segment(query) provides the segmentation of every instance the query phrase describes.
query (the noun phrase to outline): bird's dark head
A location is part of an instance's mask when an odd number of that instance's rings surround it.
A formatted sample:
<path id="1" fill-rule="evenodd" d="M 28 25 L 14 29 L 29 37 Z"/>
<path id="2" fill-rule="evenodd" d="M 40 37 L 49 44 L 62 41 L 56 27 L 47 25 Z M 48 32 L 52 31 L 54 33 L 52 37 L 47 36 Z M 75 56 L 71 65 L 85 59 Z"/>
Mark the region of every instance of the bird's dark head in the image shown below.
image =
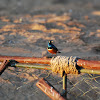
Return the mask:
<path id="1" fill-rule="evenodd" d="M 50 44 L 54 42 L 52 41 L 51 39 L 49 42 Z"/>

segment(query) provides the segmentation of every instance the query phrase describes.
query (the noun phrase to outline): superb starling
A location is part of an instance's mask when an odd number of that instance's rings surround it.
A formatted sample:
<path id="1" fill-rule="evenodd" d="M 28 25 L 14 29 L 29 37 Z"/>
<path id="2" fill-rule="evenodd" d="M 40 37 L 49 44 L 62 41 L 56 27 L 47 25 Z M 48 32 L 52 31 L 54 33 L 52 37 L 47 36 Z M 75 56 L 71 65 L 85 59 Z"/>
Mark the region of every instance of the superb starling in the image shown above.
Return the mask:
<path id="1" fill-rule="evenodd" d="M 50 40 L 48 43 L 48 47 L 47 50 L 51 53 L 53 54 L 60 53 L 62 52 L 59 52 L 57 48 L 51 43 L 54 42 Z"/>

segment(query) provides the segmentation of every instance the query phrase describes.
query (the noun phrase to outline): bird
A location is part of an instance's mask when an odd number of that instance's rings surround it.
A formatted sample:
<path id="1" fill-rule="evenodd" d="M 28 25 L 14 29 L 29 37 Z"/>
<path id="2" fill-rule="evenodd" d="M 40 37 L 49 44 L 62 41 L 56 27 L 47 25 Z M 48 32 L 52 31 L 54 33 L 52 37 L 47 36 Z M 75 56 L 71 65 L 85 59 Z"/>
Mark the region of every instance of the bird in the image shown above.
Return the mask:
<path id="1" fill-rule="evenodd" d="M 48 49 L 47 47 L 48 52 L 50 52 L 52 54 L 60 53 L 62 52 L 58 52 L 60 51 L 51 43 L 54 42 L 50 40 L 48 43 Z"/>

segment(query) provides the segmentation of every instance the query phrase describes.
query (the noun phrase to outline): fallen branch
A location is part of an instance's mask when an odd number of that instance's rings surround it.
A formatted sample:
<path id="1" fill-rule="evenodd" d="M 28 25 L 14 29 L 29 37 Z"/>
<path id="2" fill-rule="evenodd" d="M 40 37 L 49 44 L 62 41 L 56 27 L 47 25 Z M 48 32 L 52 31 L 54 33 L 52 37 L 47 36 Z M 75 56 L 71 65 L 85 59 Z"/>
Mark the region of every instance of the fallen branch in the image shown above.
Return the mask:
<path id="1" fill-rule="evenodd" d="M 77 65 L 79 66 L 86 69 L 93 69 L 100 70 L 100 61 L 87 60 L 79 59 L 78 58 Z"/>
<path id="2" fill-rule="evenodd" d="M 0 61 L 9 60 L 14 60 L 20 63 L 32 63 L 45 64 L 50 64 L 50 62 L 51 58 L 45 58 L 47 57 L 42 58 L 30 57 L 26 57 L 12 56 L 0 56 Z"/>
<path id="3" fill-rule="evenodd" d="M 0 67 L 0 75 L 3 73 L 7 66 L 9 62 L 8 60 L 4 60 L 1 64 Z"/>
<path id="4" fill-rule="evenodd" d="M 66 99 L 62 97 L 58 91 L 46 80 L 43 78 L 39 80 L 36 84 L 37 87 L 39 88 L 48 96 L 53 100 L 66 100 Z"/>

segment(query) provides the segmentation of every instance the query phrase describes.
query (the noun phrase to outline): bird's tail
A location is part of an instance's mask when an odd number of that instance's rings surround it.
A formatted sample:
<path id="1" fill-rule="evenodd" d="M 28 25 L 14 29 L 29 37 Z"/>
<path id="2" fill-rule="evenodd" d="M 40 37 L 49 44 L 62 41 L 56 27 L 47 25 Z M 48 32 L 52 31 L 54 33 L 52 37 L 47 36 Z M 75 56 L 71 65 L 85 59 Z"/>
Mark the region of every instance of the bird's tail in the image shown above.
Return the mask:
<path id="1" fill-rule="evenodd" d="M 57 53 L 62 53 L 59 51 L 57 51 Z"/>

